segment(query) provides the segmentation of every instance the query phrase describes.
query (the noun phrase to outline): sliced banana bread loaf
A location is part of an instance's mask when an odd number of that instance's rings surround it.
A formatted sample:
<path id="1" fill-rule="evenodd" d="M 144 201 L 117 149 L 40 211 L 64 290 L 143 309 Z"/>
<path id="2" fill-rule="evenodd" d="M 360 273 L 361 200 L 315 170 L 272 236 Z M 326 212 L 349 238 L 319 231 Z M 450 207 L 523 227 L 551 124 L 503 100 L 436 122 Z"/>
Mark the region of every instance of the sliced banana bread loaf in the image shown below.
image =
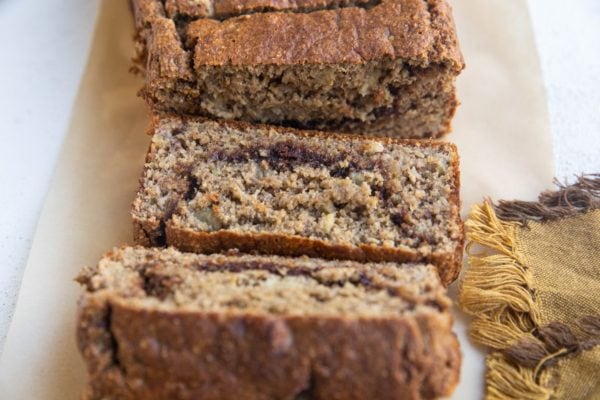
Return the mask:
<path id="1" fill-rule="evenodd" d="M 451 331 L 452 318 L 448 310 L 450 304 L 432 266 L 419 264 L 367 264 L 269 256 L 203 255 L 181 253 L 173 249 L 126 248 L 107 254 L 95 268 L 84 270 L 78 279 L 86 289 L 79 303 L 78 342 L 89 372 L 89 384 L 83 397 L 87 399 L 200 399 L 204 400 L 305 399 L 323 400 L 406 399 L 426 399 L 449 395 L 459 379 L 460 357 L 457 339 Z"/>
<path id="2" fill-rule="evenodd" d="M 152 140 L 138 194 L 132 206 L 135 242 L 142 245 L 172 245 L 186 251 L 205 253 L 213 253 L 232 248 L 245 252 L 285 255 L 306 255 L 332 259 L 350 259 L 364 261 L 425 261 L 437 264 L 443 282 L 448 285 L 459 273 L 462 256 L 463 232 L 460 216 L 458 158 L 454 145 L 440 142 L 400 141 L 304 132 L 286 128 L 165 117 L 155 120 Z"/>
<path id="3" fill-rule="evenodd" d="M 450 7 L 445 0 L 308 0 L 290 1 L 268 0 L 132 0 L 142 52 L 141 63 L 146 71 L 145 98 L 156 111 L 267 123 L 307 128 L 415 138 L 434 137 L 448 131 L 456 106 L 455 79 L 464 66 L 458 43 Z"/>

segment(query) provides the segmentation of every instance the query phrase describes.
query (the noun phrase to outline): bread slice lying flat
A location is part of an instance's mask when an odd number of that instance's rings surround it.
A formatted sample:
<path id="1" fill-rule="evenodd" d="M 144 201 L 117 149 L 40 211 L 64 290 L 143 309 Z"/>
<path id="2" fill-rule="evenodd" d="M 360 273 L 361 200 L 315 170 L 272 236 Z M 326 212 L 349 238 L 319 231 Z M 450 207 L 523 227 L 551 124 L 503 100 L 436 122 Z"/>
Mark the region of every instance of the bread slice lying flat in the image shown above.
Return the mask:
<path id="1" fill-rule="evenodd" d="M 458 155 L 454 144 L 429 141 L 405 141 L 337 135 L 231 122 L 206 121 L 173 117 L 155 119 L 152 140 L 138 193 L 132 208 L 136 244 L 146 245 L 172 245 L 186 251 L 211 254 L 235 247 L 241 251 L 292 256 L 305 255 L 325 258 L 370 261 L 428 262 L 437 266 L 443 283 L 447 285 L 457 277 L 462 263 L 463 231 L 460 215 Z"/>
<path id="2" fill-rule="evenodd" d="M 449 395 L 458 381 L 460 358 L 457 339 L 451 331 L 452 318 L 448 310 L 450 304 L 433 266 L 422 264 L 367 263 L 328 261 L 317 259 L 242 255 L 202 255 L 180 252 L 174 249 L 155 249 L 124 247 L 107 254 L 95 268 L 85 269 L 77 280 L 86 288 L 79 305 L 78 342 L 89 372 L 89 384 L 83 397 L 89 399 L 196 399 L 211 400 L 246 399 L 423 399 Z"/>

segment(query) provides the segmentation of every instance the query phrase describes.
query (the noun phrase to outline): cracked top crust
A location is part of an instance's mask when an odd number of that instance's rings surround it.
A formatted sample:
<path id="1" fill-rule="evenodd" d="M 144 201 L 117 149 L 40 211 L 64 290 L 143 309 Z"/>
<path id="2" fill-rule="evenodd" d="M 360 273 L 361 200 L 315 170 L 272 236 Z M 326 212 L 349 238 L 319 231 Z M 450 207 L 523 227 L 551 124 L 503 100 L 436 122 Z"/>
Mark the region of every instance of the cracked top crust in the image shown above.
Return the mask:
<path id="1" fill-rule="evenodd" d="M 246 0 L 242 1 L 238 0 L 168 0 L 164 3 L 166 13 L 170 18 L 174 18 L 178 16 L 183 16 L 195 18 L 205 18 L 207 17 L 221 19 L 247 14 L 265 12 L 307 12 L 353 6 L 358 6 L 367 8 L 379 4 L 381 0 Z"/>
<path id="2" fill-rule="evenodd" d="M 431 64 L 445 64 L 457 72 L 465 66 L 460 51 L 450 7 L 445 0 L 381 0 L 377 1 L 355 0 L 299 0 L 295 1 L 271 0 L 254 0 L 246 2 L 231 0 L 198 1 L 186 0 L 133 0 L 138 30 L 147 42 L 150 56 L 167 59 L 161 63 L 185 74 L 190 73 L 192 68 L 229 65 L 348 64 L 357 64 L 384 58 L 401 59 L 415 66 L 427 66 Z"/>

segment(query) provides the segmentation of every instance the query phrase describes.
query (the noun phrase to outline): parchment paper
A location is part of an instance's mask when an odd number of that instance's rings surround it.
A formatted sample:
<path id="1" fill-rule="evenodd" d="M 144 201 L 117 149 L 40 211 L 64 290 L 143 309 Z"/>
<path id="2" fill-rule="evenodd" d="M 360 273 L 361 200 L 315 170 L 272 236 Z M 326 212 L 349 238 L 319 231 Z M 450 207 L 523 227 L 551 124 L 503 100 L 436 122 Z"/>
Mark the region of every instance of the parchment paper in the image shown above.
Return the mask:
<path id="1" fill-rule="evenodd" d="M 0 399 L 76 399 L 85 382 L 85 368 L 76 350 L 75 331 L 76 302 L 81 290 L 73 280 L 82 266 L 95 264 L 104 252 L 114 246 L 132 241 L 129 208 L 135 192 L 149 138 L 144 134 L 148 119 L 143 102 L 135 96 L 142 82 L 127 72 L 132 54 L 132 27 L 127 2 L 120 0 L 103 0 L 90 58 L 74 107 L 71 125 L 37 229 L 24 276 L 17 306 L 0 364 Z M 453 4 L 468 69 L 459 77 L 459 93 L 462 103 L 454 124 L 454 133 L 447 138 L 458 143 L 462 159 L 463 213 L 483 197 L 532 199 L 541 190 L 550 186 L 553 172 L 550 139 L 541 76 L 524 0 L 457 0 Z M 483 394 L 484 355 L 466 339 L 466 319 L 455 309 L 456 325 L 464 358 L 460 385 L 452 398 L 459 399 L 477 399 Z"/>

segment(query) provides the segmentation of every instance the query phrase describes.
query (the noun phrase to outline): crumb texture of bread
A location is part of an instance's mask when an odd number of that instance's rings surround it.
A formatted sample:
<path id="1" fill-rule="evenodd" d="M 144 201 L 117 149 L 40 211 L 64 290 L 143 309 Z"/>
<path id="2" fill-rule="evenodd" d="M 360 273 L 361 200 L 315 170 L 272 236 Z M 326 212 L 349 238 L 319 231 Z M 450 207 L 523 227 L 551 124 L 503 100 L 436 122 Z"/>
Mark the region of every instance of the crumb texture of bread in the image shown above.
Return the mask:
<path id="1" fill-rule="evenodd" d="M 460 365 L 458 342 L 451 330 L 450 303 L 432 265 L 422 264 L 366 263 L 329 261 L 318 259 L 230 254 L 204 255 L 181 253 L 174 249 L 155 249 L 124 247 L 107 254 L 96 267 L 84 269 L 77 280 L 86 288 L 80 300 L 77 339 L 89 373 L 89 383 L 83 395 L 85 399 L 291 399 L 431 399 L 449 395 L 457 384 Z"/>
<path id="2" fill-rule="evenodd" d="M 455 79 L 464 66 L 450 7 L 445 0 L 308 0 L 294 1 L 260 0 L 245 1 L 133 0 L 139 42 L 146 75 L 145 98 L 155 111 L 194 115 L 323 130 L 332 130 L 385 136 L 421 138 L 436 137 L 448 131 L 457 105 Z"/>
<path id="3" fill-rule="evenodd" d="M 437 263 L 443 271 L 442 278 L 447 285 L 458 272 L 464 231 L 459 216 L 459 181 L 456 149 L 452 144 L 427 142 L 405 142 L 305 133 L 288 129 L 167 117 L 163 117 L 156 124 L 139 191 L 132 208 L 136 243 L 143 245 L 173 245 L 187 251 L 210 253 L 236 248 L 244 252 L 255 251 L 268 254 L 299 255 L 374 261 L 424 261 Z"/>

